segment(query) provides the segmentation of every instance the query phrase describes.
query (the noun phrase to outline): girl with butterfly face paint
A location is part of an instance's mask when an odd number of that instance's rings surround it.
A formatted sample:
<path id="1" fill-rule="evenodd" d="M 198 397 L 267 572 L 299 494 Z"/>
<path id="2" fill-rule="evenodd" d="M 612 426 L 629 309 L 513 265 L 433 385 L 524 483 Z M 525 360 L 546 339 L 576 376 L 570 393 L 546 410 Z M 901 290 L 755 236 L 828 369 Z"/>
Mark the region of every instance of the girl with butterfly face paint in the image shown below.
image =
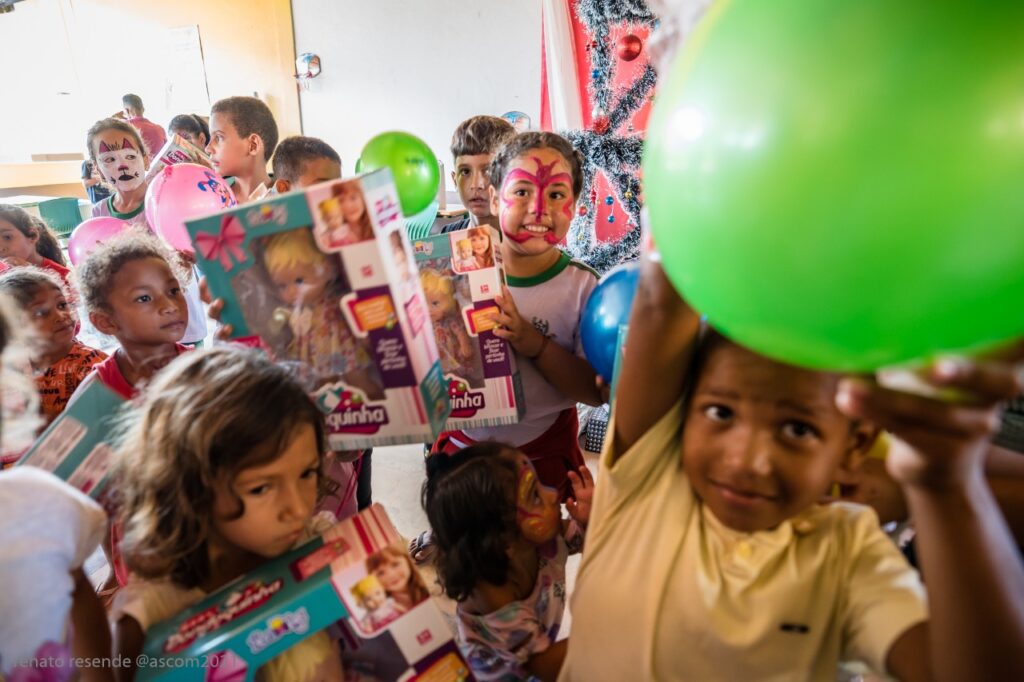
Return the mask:
<path id="1" fill-rule="evenodd" d="M 114 119 L 105 119 L 96 123 L 87 134 L 87 144 L 92 160 L 105 183 L 115 190 L 110 197 L 94 205 L 92 216 L 111 216 L 139 225 L 146 225 L 143 211 L 146 188 L 145 175 L 150 163 L 148 151 L 138 131 L 128 123 Z"/>

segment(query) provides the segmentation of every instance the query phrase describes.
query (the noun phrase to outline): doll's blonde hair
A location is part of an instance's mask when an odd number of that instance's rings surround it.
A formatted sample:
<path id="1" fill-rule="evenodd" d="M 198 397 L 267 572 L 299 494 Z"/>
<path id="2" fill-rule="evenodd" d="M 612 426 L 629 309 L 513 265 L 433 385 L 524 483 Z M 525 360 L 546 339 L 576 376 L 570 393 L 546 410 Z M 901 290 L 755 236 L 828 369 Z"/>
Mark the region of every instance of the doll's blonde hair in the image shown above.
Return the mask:
<path id="1" fill-rule="evenodd" d="M 370 574 L 365 577 L 353 585 L 350 589 L 351 594 L 361 603 L 363 603 L 367 595 L 376 590 L 383 590 L 383 586 L 375 575 Z"/>
<path id="2" fill-rule="evenodd" d="M 469 238 L 465 239 L 461 239 L 456 242 L 456 247 L 460 250 L 467 248 L 472 249 L 472 244 Z"/>
<path id="3" fill-rule="evenodd" d="M 298 266 L 308 266 L 315 267 L 322 266 L 327 260 L 327 256 L 318 249 L 309 230 L 303 229 L 297 229 L 272 235 L 266 239 L 263 245 L 264 254 L 263 259 L 266 268 L 271 272 L 279 271 L 284 268 Z"/>
<path id="4" fill-rule="evenodd" d="M 296 644 L 277 656 L 260 668 L 256 679 L 261 679 L 265 682 L 305 682 L 324 678 L 320 667 L 332 656 L 340 658 L 340 653 L 326 631 L 321 631 Z"/>
<path id="5" fill-rule="evenodd" d="M 421 284 L 425 294 L 435 293 L 443 296 L 450 301 L 450 310 L 454 310 L 456 306 L 455 292 L 454 285 L 451 279 L 431 269 L 425 269 L 420 274 Z"/>

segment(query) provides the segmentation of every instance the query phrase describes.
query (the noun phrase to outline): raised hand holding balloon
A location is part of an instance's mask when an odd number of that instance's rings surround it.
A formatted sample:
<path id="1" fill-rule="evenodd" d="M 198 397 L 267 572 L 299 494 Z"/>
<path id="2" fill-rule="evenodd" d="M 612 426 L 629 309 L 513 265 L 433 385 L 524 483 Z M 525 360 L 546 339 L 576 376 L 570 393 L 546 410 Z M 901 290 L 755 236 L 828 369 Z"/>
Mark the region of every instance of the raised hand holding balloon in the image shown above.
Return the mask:
<path id="1" fill-rule="evenodd" d="M 193 248 L 185 226 L 186 221 L 236 206 L 237 202 L 227 182 L 213 171 L 197 164 L 183 163 L 165 167 L 151 182 L 146 192 L 145 211 L 147 221 L 154 231 L 177 250 L 193 253 Z"/>
<path id="2" fill-rule="evenodd" d="M 1020 125 L 1024 86 L 1024 60 L 1007 59 L 1009 46 L 1024 44 L 1024 4 L 1003 2 L 967 5 L 911 0 L 905 2 L 807 3 L 799 0 L 720 3 L 710 10 L 662 80 L 650 127 L 644 167 L 646 197 L 654 235 L 667 273 L 680 292 L 722 332 L 761 353 L 791 363 L 822 369 L 866 371 L 953 351 L 972 351 L 1024 334 L 1024 316 L 1015 313 L 1024 299 L 1024 190 L 1024 126 Z"/>

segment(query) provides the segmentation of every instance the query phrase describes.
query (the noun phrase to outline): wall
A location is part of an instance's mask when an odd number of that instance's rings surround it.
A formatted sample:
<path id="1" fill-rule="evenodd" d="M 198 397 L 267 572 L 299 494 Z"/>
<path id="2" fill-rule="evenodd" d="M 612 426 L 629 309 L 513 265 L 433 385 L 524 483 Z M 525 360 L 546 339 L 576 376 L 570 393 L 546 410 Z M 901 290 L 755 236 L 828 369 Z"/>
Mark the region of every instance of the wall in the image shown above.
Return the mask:
<path id="1" fill-rule="evenodd" d="M 311 52 L 321 55 L 323 74 L 310 81 L 308 91 L 300 91 L 304 134 L 325 138 L 342 156 L 344 174 L 351 174 L 362 146 L 375 134 L 400 128 L 423 138 L 445 164 L 446 174 L 451 170 L 450 139 L 456 125 L 473 114 L 500 114 L 510 110 L 522 110 L 539 125 L 541 25 L 540 3 L 530 0 L 293 0 L 296 53 Z"/>
<path id="2" fill-rule="evenodd" d="M 147 117 L 164 126 L 177 111 L 169 110 L 167 88 L 173 76 L 165 56 L 168 28 L 199 25 L 210 102 L 231 95 L 258 95 L 271 106 L 283 135 L 300 132 L 299 106 L 294 79 L 294 51 L 290 0 L 177 0 L 173 2 L 126 0 L 31 0 L 17 4 L 14 12 L 0 16 L 0 45 L 4 45 L 5 67 L 2 82 L 5 102 L 0 109 L 0 163 L 29 160 L 30 153 L 83 152 L 85 132 L 93 122 L 120 109 L 120 95 L 136 91 L 146 103 Z M 208 114 L 208 108 L 192 113 Z"/>

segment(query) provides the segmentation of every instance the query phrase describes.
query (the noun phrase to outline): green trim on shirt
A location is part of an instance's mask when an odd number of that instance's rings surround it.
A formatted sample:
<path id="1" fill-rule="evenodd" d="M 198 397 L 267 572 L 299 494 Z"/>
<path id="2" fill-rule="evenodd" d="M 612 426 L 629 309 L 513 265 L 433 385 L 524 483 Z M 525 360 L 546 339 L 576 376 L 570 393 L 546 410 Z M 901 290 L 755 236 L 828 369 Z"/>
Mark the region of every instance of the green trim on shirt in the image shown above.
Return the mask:
<path id="1" fill-rule="evenodd" d="M 140 203 L 139 207 L 133 211 L 126 213 L 117 212 L 114 206 L 113 201 L 115 195 L 111 195 L 108 199 L 104 200 L 107 202 L 107 208 L 111 217 L 126 220 L 133 218 L 143 212 L 145 204 L 145 202 Z"/>
<path id="2" fill-rule="evenodd" d="M 593 275 L 596 279 L 600 280 L 601 276 L 599 272 L 584 263 L 577 261 L 571 261 L 570 265 L 577 268 L 589 273 Z"/>
<path id="3" fill-rule="evenodd" d="M 559 259 L 548 269 L 536 275 L 529 277 L 517 277 L 510 275 L 506 275 L 506 282 L 509 287 L 530 287 L 538 285 L 548 281 L 552 279 L 562 272 L 572 261 L 571 257 L 564 252 L 560 252 Z"/>

